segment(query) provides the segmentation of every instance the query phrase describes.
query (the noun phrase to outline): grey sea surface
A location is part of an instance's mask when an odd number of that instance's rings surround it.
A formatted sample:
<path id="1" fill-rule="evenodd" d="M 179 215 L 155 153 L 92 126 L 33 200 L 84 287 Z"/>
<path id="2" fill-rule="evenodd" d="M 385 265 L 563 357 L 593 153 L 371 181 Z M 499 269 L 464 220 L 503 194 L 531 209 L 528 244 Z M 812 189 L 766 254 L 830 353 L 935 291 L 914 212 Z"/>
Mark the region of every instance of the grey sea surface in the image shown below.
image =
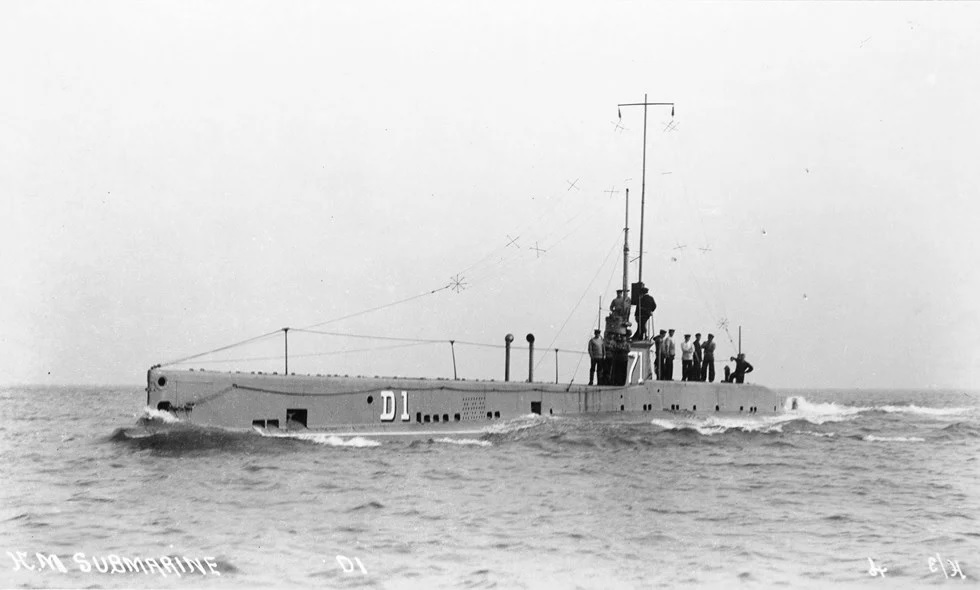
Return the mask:
<path id="1" fill-rule="evenodd" d="M 302 434 L 274 437 L 191 427 L 142 408 L 146 395 L 137 387 L 9 387 L 0 389 L 0 459 L 4 468 L 0 495 L 0 587 L 112 588 L 241 587 L 393 588 L 476 588 L 837 587 L 912 588 L 958 584 L 976 586 L 980 580 L 980 394 L 960 391 L 793 391 L 799 410 L 776 417 L 697 417 L 663 414 L 523 418 L 494 424 L 478 435 L 408 440 Z"/>

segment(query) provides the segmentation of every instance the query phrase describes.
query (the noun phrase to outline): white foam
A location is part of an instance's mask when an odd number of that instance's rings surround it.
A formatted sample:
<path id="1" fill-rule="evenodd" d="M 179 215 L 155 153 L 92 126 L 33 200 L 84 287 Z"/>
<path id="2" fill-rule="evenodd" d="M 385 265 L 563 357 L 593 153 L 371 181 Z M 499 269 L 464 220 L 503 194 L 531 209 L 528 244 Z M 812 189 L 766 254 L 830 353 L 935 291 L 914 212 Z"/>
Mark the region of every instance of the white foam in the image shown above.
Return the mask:
<path id="1" fill-rule="evenodd" d="M 888 413 L 907 413 L 936 416 L 957 415 L 969 412 L 972 408 L 938 408 L 918 406 L 914 404 L 898 406 L 894 405 L 874 406 L 851 406 L 843 405 L 832 402 L 810 402 L 800 396 L 791 396 L 786 399 L 784 411 L 795 413 L 816 423 L 822 423 L 814 421 L 824 418 L 838 418 L 847 419 L 864 412 L 875 411 L 882 411 Z M 795 399 L 798 409 L 791 409 Z"/>
<path id="2" fill-rule="evenodd" d="M 816 425 L 832 422 L 840 422 L 854 420 L 860 413 L 874 409 L 868 407 L 843 405 L 835 403 L 808 402 L 803 396 L 792 396 L 787 398 L 784 407 L 785 413 L 773 415 L 759 415 L 753 414 L 713 416 L 698 415 L 680 416 L 670 419 L 653 419 L 651 423 L 667 430 L 691 429 L 707 436 L 723 433 L 734 430 L 765 433 L 782 432 L 784 424 L 795 421 L 804 421 Z M 797 409 L 792 409 L 794 401 Z"/>
<path id="3" fill-rule="evenodd" d="M 761 417 L 757 416 L 749 417 L 701 417 L 691 416 L 674 420 L 662 419 L 652 419 L 651 424 L 669 430 L 692 429 L 705 436 L 720 434 L 733 430 L 740 430 L 746 432 L 782 432 L 782 424 L 788 420 L 782 416 Z"/>
<path id="4" fill-rule="evenodd" d="M 367 448 L 380 446 L 382 443 L 360 436 L 344 437 L 328 433 L 294 432 L 272 432 L 267 430 L 256 428 L 256 430 L 262 437 L 279 438 L 288 438 L 300 440 L 304 440 L 323 445 L 337 447 L 344 447 Z"/>
<path id="5" fill-rule="evenodd" d="M 873 435 L 867 435 L 861 439 L 868 442 L 924 442 L 925 439 L 917 437 L 881 437 Z"/>
<path id="6" fill-rule="evenodd" d="M 489 447 L 493 444 L 489 441 L 473 439 L 462 439 L 442 438 L 434 439 L 434 442 L 461 445 L 478 446 Z"/>
<path id="7" fill-rule="evenodd" d="M 138 418 L 150 420 L 156 420 L 171 424 L 180 422 L 181 420 L 171 413 L 167 411 L 159 410 L 147 406 L 144 409 L 142 414 L 138 416 Z"/>
<path id="8" fill-rule="evenodd" d="M 799 434 L 803 434 L 812 436 L 829 438 L 837 436 L 835 432 L 829 432 L 825 433 L 823 432 L 809 431 L 799 431 Z"/>
<path id="9" fill-rule="evenodd" d="M 826 422 L 843 421 L 854 419 L 858 414 L 874 409 L 870 407 L 841 405 L 833 402 L 810 402 L 801 396 L 788 397 L 784 406 L 784 410 L 795 419 L 802 419 L 815 424 L 822 424 Z M 796 402 L 796 410 L 791 406 Z"/>
<path id="10" fill-rule="evenodd" d="M 544 424 L 550 419 L 555 419 L 533 414 L 528 414 L 485 427 L 482 431 L 489 434 L 507 434 L 526 430 Z"/>
<path id="11" fill-rule="evenodd" d="M 907 406 L 893 406 L 891 405 L 879 407 L 875 409 L 889 413 L 908 413 L 937 416 L 956 415 L 969 412 L 972 408 L 940 408 L 922 407 L 911 404 Z"/>

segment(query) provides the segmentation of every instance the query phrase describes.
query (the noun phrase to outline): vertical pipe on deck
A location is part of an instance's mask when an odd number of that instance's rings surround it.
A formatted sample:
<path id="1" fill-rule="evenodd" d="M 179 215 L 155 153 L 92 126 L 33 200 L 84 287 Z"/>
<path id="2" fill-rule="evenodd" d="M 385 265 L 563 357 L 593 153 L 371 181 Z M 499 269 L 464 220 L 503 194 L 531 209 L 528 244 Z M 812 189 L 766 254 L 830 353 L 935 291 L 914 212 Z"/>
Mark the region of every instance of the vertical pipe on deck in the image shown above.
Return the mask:
<path id="1" fill-rule="evenodd" d="M 533 374 L 534 364 L 533 360 L 534 354 L 534 342 L 535 338 L 533 334 L 527 333 L 526 339 L 529 344 L 529 372 L 528 383 L 533 382 Z"/>
<path id="2" fill-rule="evenodd" d="M 454 380 L 458 380 L 456 362 L 454 348 L 454 340 L 450 340 L 452 356 L 453 365 L 454 373 Z"/>
<path id="3" fill-rule="evenodd" d="M 288 361 L 288 335 L 289 327 L 286 327 L 281 330 L 284 332 L 285 350 L 285 369 L 284 374 L 287 375 L 289 374 Z"/>
<path id="4" fill-rule="evenodd" d="M 509 381 L 510 373 L 510 366 L 511 344 L 515 338 L 512 334 L 508 333 L 505 337 L 505 382 Z"/>

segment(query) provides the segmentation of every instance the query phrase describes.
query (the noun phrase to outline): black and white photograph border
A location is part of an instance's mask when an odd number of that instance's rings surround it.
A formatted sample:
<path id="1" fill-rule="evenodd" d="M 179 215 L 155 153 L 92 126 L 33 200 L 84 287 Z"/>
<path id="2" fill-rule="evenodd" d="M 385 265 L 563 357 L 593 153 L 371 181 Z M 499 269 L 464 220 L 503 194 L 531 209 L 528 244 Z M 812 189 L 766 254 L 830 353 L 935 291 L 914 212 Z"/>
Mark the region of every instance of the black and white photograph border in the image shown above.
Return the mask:
<path id="1" fill-rule="evenodd" d="M 980 93 L 980 3 L 660 2 L 146 2 L 49 0 L 0 3 L 0 364 L 0 588 L 330 587 L 387 588 L 916 587 L 980 580 L 980 298 L 979 120 L 973 102 Z"/>

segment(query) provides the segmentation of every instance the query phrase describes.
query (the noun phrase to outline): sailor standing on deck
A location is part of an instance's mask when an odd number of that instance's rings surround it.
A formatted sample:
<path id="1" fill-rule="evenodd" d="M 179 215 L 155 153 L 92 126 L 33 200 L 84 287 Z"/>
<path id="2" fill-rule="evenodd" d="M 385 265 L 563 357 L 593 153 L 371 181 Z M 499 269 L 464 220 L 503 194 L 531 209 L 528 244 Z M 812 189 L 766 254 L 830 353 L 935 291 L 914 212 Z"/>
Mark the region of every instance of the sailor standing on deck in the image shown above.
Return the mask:
<path id="1" fill-rule="evenodd" d="M 636 335 L 633 340 L 645 340 L 647 337 L 647 324 L 652 314 L 656 308 L 656 303 L 653 297 L 649 293 L 649 289 L 644 286 L 641 290 L 641 295 L 637 304 L 637 309 L 635 313 L 635 317 L 638 323 Z"/>
<path id="2" fill-rule="evenodd" d="M 689 380 L 698 381 L 703 381 L 704 379 L 702 368 L 702 349 L 701 334 L 696 332 L 694 343 L 693 341 L 694 348 L 693 359 L 692 376 Z"/>
<path id="3" fill-rule="evenodd" d="M 709 333 L 707 339 L 702 348 L 703 359 L 701 369 L 701 381 L 713 382 L 715 377 L 714 356 L 716 345 L 714 341 L 714 335 Z"/>
<path id="4" fill-rule="evenodd" d="M 684 340 L 681 344 L 682 356 L 682 381 L 689 381 L 693 380 L 693 364 L 694 346 L 690 339 L 692 335 L 688 334 L 684 334 Z"/>
<path id="5" fill-rule="evenodd" d="M 610 311 L 614 314 L 622 318 L 623 322 L 628 322 L 629 314 L 631 303 L 629 298 L 622 289 L 617 289 L 617 297 L 610 303 Z"/>
<path id="6" fill-rule="evenodd" d="M 589 341 L 588 345 L 588 349 L 591 361 L 590 370 L 590 376 L 589 385 L 593 385 L 596 369 L 598 366 L 600 371 L 600 381 L 602 376 L 602 369 L 603 361 L 605 357 L 604 352 L 604 343 L 601 337 L 601 331 L 597 328 L 594 332 L 594 338 Z"/>
<path id="7" fill-rule="evenodd" d="M 664 369 L 663 365 L 664 355 L 664 339 L 666 334 L 666 330 L 660 330 L 660 333 L 654 337 L 655 360 L 656 374 L 658 380 L 662 380 L 664 377 Z"/>
<path id="8" fill-rule="evenodd" d="M 675 330 L 670 328 L 668 335 L 664 341 L 665 356 L 664 361 L 665 368 L 664 373 L 665 373 L 664 380 L 670 381 L 672 380 L 674 359 L 676 355 L 676 350 L 673 338 Z"/>

